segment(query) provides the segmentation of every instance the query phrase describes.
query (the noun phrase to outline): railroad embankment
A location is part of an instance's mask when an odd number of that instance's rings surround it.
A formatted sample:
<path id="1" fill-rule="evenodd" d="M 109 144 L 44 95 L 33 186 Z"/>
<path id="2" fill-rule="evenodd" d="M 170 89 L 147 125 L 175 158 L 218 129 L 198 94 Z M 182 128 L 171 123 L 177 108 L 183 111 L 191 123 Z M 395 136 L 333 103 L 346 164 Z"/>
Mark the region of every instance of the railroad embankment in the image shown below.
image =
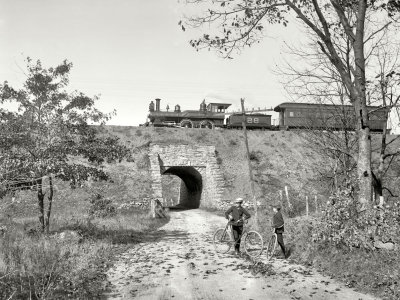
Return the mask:
<path id="1" fill-rule="evenodd" d="M 328 192 L 327 185 L 322 184 L 315 167 L 330 163 L 316 152 L 312 150 L 299 131 L 248 131 L 248 136 L 251 161 L 255 183 L 256 197 L 263 204 L 270 204 L 277 201 L 287 202 L 285 186 L 288 192 L 290 201 L 298 201 L 303 202 L 300 208 L 305 210 L 305 194 L 314 200 L 310 204 L 310 210 L 314 206 L 315 195 L 322 204 Z M 219 130 L 197 129 L 167 128 L 128 127 L 120 126 L 110 126 L 106 129 L 119 136 L 123 142 L 129 144 L 135 153 L 135 167 L 143 171 L 150 166 L 147 157 L 150 143 L 157 144 L 211 145 L 215 146 L 217 159 L 224 177 L 224 193 L 223 198 L 227 200 L 240 196 L 251 199 L 252 195 L 247 163 L 243 131 L 239 130 Z M 177 193 L 177 189 L 171 188 L 171 184 L 166 184 L 172 191 L 166 198 L 171 198 Z M 164 181 L 173 181 L 172 177 Z M 142 180 L 147 176 L 143 175 Z"/>

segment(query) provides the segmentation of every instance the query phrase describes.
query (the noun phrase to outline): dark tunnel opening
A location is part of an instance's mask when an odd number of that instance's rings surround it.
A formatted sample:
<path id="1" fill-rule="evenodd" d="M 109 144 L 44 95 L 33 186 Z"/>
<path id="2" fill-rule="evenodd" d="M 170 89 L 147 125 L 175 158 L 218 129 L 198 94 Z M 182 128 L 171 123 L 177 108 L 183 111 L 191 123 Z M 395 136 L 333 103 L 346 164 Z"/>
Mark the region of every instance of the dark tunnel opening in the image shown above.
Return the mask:
<path id="1" fill-rule="evenodd" d="M 172 208 L 194 209 L 200 207 L 200 203 L 202 192 L 203 187 L 202 178 L 201 174 L 193 167 L 187 166 L 175 166 L 167 169 L 163 174 L 168 174 L 178 176 L 182 180 L 180 190 L 180 195 L 179 204 Z"/>

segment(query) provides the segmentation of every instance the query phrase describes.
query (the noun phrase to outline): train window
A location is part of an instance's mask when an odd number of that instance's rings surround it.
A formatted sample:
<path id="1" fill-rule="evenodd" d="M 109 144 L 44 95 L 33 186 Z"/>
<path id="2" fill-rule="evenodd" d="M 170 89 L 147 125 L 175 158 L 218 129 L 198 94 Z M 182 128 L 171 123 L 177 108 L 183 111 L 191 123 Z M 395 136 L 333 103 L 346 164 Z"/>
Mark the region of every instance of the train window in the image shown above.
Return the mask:
<path id="1" fill-rule="evenodd" d="M 299 117 L 301 117 L 301 112 L 296 112 L 296 116 Z"/>
<path id="2" fill-rule="evenodd" d="M 247 123 L 252 123 L 252 118 L 250 117 L 247 118 Z"/>
<path id="3" fill-rule="evenodd" d="M 290 111 L 292 112 L 289 112 L 289 117 L 294 117 L 294 112 Z"/>
<path id="4" fill-rule="evenodd" d="M 254 123 L 259 123 L 259 118 L 254 118 Z"/>

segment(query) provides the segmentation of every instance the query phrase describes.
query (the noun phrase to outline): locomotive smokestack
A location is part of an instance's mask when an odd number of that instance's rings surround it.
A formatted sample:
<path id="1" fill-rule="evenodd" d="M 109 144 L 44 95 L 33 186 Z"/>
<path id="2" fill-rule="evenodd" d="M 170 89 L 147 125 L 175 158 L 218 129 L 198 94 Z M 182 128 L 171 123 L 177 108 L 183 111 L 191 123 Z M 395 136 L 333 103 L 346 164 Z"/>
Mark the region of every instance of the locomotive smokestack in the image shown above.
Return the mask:
<path id="1" fill-rule="evenodd" d="M 156 104 L 156 111 L 160 111 L 160 103 L 161 99 L 157 98 L 156 100 L 155 98 Z"/>

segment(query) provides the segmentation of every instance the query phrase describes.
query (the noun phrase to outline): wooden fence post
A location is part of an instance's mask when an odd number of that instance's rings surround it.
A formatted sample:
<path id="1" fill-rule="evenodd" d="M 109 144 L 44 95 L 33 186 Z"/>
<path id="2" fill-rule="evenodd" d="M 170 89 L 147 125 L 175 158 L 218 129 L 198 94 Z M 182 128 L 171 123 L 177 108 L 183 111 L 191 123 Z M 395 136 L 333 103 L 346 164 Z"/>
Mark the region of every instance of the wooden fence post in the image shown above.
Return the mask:
<path id="1" fill-rule="evenodd" d="M 292 206 L 290 202 L 288 190 L 287 186 L 285 186 L 285 192 L 288 204 L 289 211 L 293 210 L 292 209 Z"/>
<path id="2" fill-rule="evenodd" d="M 309 214 L 309 205 L 308 196 L 306 196 L 306 215 L 308 218 Z"/>
<path id="3" fill-rule="evenodd" d="M 315 213 L 318 213 L 318 205 L 317 196 L 316 194 L 314 199 L 315 203 Z"/>
<path id="4" fill-rule="evenodd" d="M 155 199 L 151 199 L 150 202 L 151 215 L 154 219 L 156 216 L 156 212 L 155 207 L 156 209 L 156 204 Z"/>

